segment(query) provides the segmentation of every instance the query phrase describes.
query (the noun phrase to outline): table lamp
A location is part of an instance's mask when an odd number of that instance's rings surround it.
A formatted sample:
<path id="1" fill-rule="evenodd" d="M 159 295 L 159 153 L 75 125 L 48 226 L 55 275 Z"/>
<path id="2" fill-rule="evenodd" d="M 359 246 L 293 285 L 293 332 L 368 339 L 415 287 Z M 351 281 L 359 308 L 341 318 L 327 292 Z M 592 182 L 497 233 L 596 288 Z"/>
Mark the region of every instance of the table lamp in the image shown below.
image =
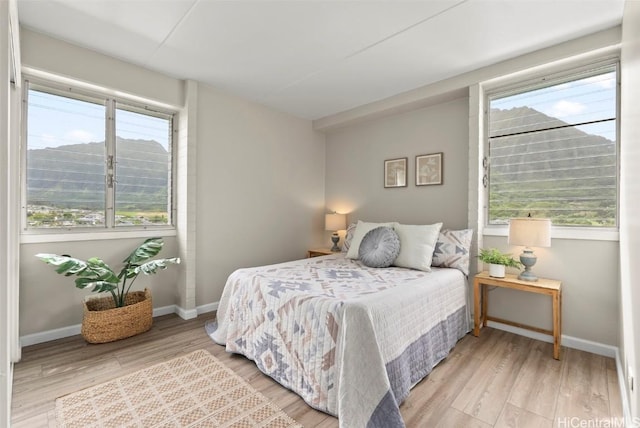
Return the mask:
<path id="1" fill-rule="evenodd" d="M 333 246 L 330 251 L 337 252 L 341 250 L 338 246 L 339 238 L 337 231 L 346 229 L 346 214 L 340 214 L 333 212 L 335 213 L 325 214 L 325 230 L 333 232 L 332 237 Z"/>
<path id="2" fill-rule="evenodd" d="M 527 217 L 525 218 L 514 218 L 509 221 L 509 228 L 508 243 L 511 245 L 525 246 L 523 252 L 520 256 L 520 262 L 525 266 L 525 270 L 518 275 L 518 279 L 526 281 L 538 281 L 537 277 L 530 269 L 535 265 L 537 258 L 530 247 L 550 247 L 550 238 L 551 220 L 549 219 Z"/>

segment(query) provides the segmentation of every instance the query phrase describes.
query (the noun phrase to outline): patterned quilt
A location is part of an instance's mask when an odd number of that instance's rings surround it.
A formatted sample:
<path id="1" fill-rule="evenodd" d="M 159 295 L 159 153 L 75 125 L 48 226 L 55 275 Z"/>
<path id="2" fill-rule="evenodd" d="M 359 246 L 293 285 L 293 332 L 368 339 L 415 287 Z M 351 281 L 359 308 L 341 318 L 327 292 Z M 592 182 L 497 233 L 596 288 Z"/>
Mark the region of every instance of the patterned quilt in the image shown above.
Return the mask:
<path id="1" fill-rule="evenodd" d="M 344 258 L 343 253 L 273 265 L 237 270 L 229 276 L 219 306 L 216 320 L 207 324 L 207 331 L 214 341 L 226 346 L 227 351 L 244 355 L 255 362 L 260 370 L 299 395 L 312 407 L 339 417 L 340 427 L 404 427 L 399 408 L 409 392 L 410 388 L 430 372 L 437 363 L 446 357 L 455 344 L 469 329 L 469 317 L 466 305 L 466 279 L 459 270 L 433 268 L 432 273 L 400 268 L 370 269 L 357 261 Z"/>

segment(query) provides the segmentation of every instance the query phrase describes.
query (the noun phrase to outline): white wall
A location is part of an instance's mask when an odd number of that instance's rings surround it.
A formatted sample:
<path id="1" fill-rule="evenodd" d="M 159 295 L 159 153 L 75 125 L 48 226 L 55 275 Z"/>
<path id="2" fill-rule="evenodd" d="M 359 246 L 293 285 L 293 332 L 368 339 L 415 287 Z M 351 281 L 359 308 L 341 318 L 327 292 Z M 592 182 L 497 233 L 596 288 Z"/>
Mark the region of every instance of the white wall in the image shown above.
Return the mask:
<path id="1" fill-rule="evenodd" d="M 626 1 L 623 22 L 621 107 L 622 111 L 621 126 L 621 180 L 621 261 L 620 266 L 621 286 L 620 290 L 622 313 L 621 351 L 626 381 L 625 386 L 629 399 L 632 417 L 640 417 L 640 396 L 637 391 L 640 371 L 640 320 L 640 290 L 638 286 L 640 275 L 640 179 L 640 127 L 640 107 L 637 96 L 640 91 L 640 1 Z M 630 375 L 634 377 L 635 389 L 631 391 L 629 379 Z"/>
<path id="2" fill-rule="evenodd" d="M 0 242 L 6 243 L 8 234 L 8 215 L 9 209 L 7 202 L 8 190 L 6 184 L 8 166 L 9 126 L 10 55 L 9 44 L 9 2 L 0 2 L 0 114 L 0 182 L 4 184 L 0 188 Z M 10 356 L 10 323 L 8 317 L 9 312 L 8 277 L 8 270 L 9 258 L 4 255 L 6 248 L 3 244 L 2 255 L 0 259 L 0 402 L 0 426 L 7 426 L 10 420 L 11 384 L 12 380 L 11 373 L 12 366 Z"/>
<path id="3" fill-rule="evenodd" d="M 467 223 L 468 137 L 467 125 L 468 111 L 468 98 L 458 98 L 440 104 L 339 129 L 327 135 L 326 162 L 326 204 L 330 209 L 343 213 L 348 213 L 348 221 L 399 221 L 406 224 L 426 224 L 442 221 L 447 228 L 465 228 Z M 415 156 L 443 151 L 443 185 L 415 186 Z M 407 188 L 384 188 L 384 159 L 408 157 Z"/>
<path id="4" fill-rule="evenodd" d="M 118 273 L 122 266 L 120 262 L 126 258 L 134 248 L 142 242 L 144 238 L 26 244 L 22 244 L 20 252 L 21 262 L 20 277 L 20 336 L 81 324 L 82 318 L 82 298 L 92 293 L 88 290 L 75 289 L 74 278 L 56 274 L 53 267 L 38 260 L 34 255 L 40 253 L 68 254 L 79 258 L 100 257 Z M 176 281 L 179 267 L 171 266 L 152 277 L 142 275 L 137 279 L 133 289 L 141 290 L 148 286 L 152 292 L 154 308 L 177 304 L 177 294 Z M 178 254 L 175 237 L 164 238 L 165 244 L 160 256 L 171 257 Z"/>
<path id="5" fill-rule="evenodd" d="M 196 222 L 197 200 L 196 194 L 197 184 L 197 124 L 198 114 L 197 109 L 198 85 L 196 81 L 189 80 L 184 82 L 184 105 L 180 111 L 178 125 L 177 152 L 174 158 L 176 165 L 176 170 L 181 172 L 176 187 L 177 220 L 176 224 L 179 253 L 182 263 L 177 284 L 179 298 L 177 303 L 179 308 L 179 315 L 185 319 L 197 317 L 196 300 L 196 278 L 197 266 L 196 241 L 197 233 Z"/>
<path id="6" fill-rule="evenodd" d="M 312 129 L 311 123 L 200 84 L 198 98 L 197 227 L 197 305 L 219 301 L 227 276 L 237 268 L 278 262 L 305 257 L 307 248 L 318 244 L 323 226 L 324 202 L 324 136 Z"/>
<path id="7" fill-rule="evenodd" d="M 58 40 L 22 27 L 21 32 L 22 62 L 24 67 L 34 67 L 41 70 L 90 84 L 96 84 L 109 88 L 175 106 L 180 106 L 183 102 L 183 81 L 160 74 L 129 63 Z"/>
<path id="8" fill-rule="evenodd" d="M 192 310 L 194 293 L 196 306 L 218 302 L 227 276 L 238 267 L 276 262 L 305 257 L 306 249 L 320 242 L 324 209 L 324 135 L 312 130 L 312 123 L 218 91 L 205 85 L 184 82 L 24 29 L 22 46 L 24 66 L 77 79 L 182 108 L 188 96 L 197 101 L 188 105 L 189 133 L 197 135 L 194 150 L 197 154 L 195 174 L 195 244 L 195 264 L 196 291 L 186 290 L 192 280 L 185 280 L 186 263 L 150 278 L 138 278 L 137 287 L 151 285 L 155 307 L 177 304 Z M 134 239 L 21 244 L 20 333 L 24 335 L 75 325 L 81 322 L 81 299 L 90 292 L 75 289 L 72 280 L 58 275 L 33 256 L 39 252 L 64 253 L 82 257 L 99 256 L 117 265 L 140 240 Z M 182 236 L 165 238 L 164 257 L 177 255 L 185 244 Z M 184 199 L 180 194 L 180 203 L 194 203 Z"/>
<path id="9" fill-rule="evenodd" d="M 619 252 L 618 242 L 559 239 L 552 239 L 550 248 L 535 249 L 538 261 L 532 270 L 540 277 L 562 280 L 562 334 L 576 338 L 618 347 L 619 324 L 618 319 L 619 310 L 618 293 L 619 282 L 618 275 Z M 504 289 L 495 289 L 490 291 L 489 312 L 492 316 L 552 330 L 551 299 L 546 296 Z M 483 248 L 498 248 L 517 257 L 522 251 L 522 247 L 508 246 L 506 237 L 484 236 Z"/>

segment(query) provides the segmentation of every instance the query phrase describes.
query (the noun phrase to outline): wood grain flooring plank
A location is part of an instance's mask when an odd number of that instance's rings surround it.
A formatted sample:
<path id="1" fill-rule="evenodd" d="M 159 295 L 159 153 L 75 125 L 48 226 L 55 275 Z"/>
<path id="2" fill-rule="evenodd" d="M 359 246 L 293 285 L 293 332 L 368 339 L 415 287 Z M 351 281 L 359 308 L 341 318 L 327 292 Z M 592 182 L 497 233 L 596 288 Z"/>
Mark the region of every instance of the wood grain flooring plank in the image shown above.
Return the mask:
<path id="1" fill-rule="evenodd" d="M 609 412 L 612 417 L 623 418 L 622 401 L 619 382 L 618 379 L 618 375 L 614 364 L 613 368 L 610 367 L 610 364 L 607 364 L 607 382 L 609 398 Z"/>
<path id="2" fill-rule="evenodd" d="M 553 424 L 552 420 L 539 415 L 522 408 L 516 406 L 510 403 L 506 403 L 500 416 L 495 425 L 496 428 L 552 428 Z M 550 348 L 553 349 L 553 344 Z"/>
<path id="3" fill-rule="evenodd" d="M 226 352 L 225 347 L 214 343 L 205 333 L 204 324 L 215 317 L 210 313 L 185 321 L 173 314 L 156 318 L 152 329 L 144 334 L 109 344 L 89 345 L 79 336 L 72 337 L 24 348 L 22 361 L 16 364 L 12 413 L 13 427 L 55 427 L 55 398 L 199 349 L 208 351 L 306 427 L 338 428 L 338 420 L 309 406 L 299 397 L 259 371 L 254 362 L 244 357 Z M 431 374 L 416 386 L 400 409 L 408 428 L 443 427 L 531 426 L 535 421 L 546 424 L 538 415 L 526 409 L 546 409 L 553 398 L 543 396 L 547 392 L 554 396 L 554 388 L 547 386 L 536 389 L 526 384 L 531 380 L 552 384 L 545 370 L 554 371 L 556 367 L 547 344 L 486 327 L 478 338 L 468 335 L 460 340 L 448 357 L 435 367 Z M 613 360 L 573 350 L 563 350 L 562 367 L 558 376 L 561 380 L 555 399 L 560 403 L 560 390 L 566 393 L 560 407 L 568 412 L 586 405 L 596 409 L 582 414 L 603 414 L 616 416 L 622 413 L 619 397 L 615 396 L 617 377 Z M 529 391 L 525 408 L 514 405 L 524 401 L 524 391 Z"/>
<path id="4" fill-rule="evenodd" d="M 519 336 L 512 335 L 508 340 L 504 341 L 498 346 L 494 347 L 484 360 L 478 365 L 474 374 L 469 380 L 452 405 L 455 408 L 483 421 L 493 425 L 498 418 L 516 380 L 521 368 L 531 349 L 533 340 Z"/>
<path id="5" fill-rule="evenodd" d="M 339 424 L 338 419 L 332 416 L 326 415 L 326 419 L 322 419 L 317 422 L 314 420 L 309 420 L 307 425 L 305 423 L 307 414 L 298 421 L 305 427 L 326 428 L 338 428 Z"/>
<path id="6" fill-rule="evenodd" d="M 25 347 L 22 347 L 21 364 L 25 364 L 33 360 L 40 360 L 49 357 L 54 357 L 60 354 L 60 352 L 71 352 L 75 349 L 82 348 L 87 346 L 86 342 L 77 340 L 79 336 L 70 336 L 65 338 L 55 340 Z"/>
<path id="7" fill-rule="evenodd" d="M 553 344 L 541 342 L 534 342 L 533 346 L 519 373 L 508 401 L 513 405 L 550 419 L 554 416 L 562 371 L 562 361 L 544 357 L 552 354 Z"/>
<path id="8" fill-rule="evenodd" d="M 17 365 L 15 365 L 13 375 L 13 385 L 18 385 L 22 383 L 26 383 L 36 381 L 42 377 L 42 365 L 40 361 L 33 361 L 28 363 Z"/>
<path id="9" fill-rule="evenodd" d="M 480 361 L 471 354 L 452 353 L 443 361 L 424 379 L 414 388 L 400 408 L 403 418 L 408 426 L 432 426 L 438 423 L 473 374 L 475 368 Z"/>
<path id="10" fill-rule="evenodd" d="M 48 413 L 39 413 L 32 417 L 24 419 L 20 421 L 13 421 L 12 428 L 47 428 L 50 426 L 49 417 Z"/>
<path id="11" fill-rule="evenodd" d="M 84 371 L 69 371 L 46 377 L 35 383 L 23 383 L 14 390 L 12 404 L 12 420 L 19 421 L 53 409 L 55 404 L 55 399 L 79 390 L 105 382 L 121 375 L 120 367 L 115 358 L 100 365 L 91 367 Z"/>
<path id="12" fill-rule="evenodd" d="M 39 398 L 44 392 L 51 390 L 55 392 L 60 385 L 71 386 L 75 384 L 85 384 L 95 382 L 102 382 L 102 379 L 118 376 L 121 371 L 121 367 L 115 358 L 96 361 L 89 361 L 84 364 L 78 364 L 74 366 L 69 370 L 64 369 L 41 378 L 34 382 L 24 383 L 15 386 L 14 390 L 14 394 L 18 394 L 23 400 L 33 397 Z"/>
<path id="13" fill-rule="evenodd" d="M 578 418 L 584 420 L 594 420 L 609 417 L 609 396 L 606 369 L 606 358 L 601 356 L 569 348 L 563 357 L 565 359 L 558 399 L 556 414 L 555 420 L 567 418 Z"/>
<path id="14" fill-rule="evenodd" d="M 454 351 L 461 354 L 472 354 L 477 357 L 483 358 L 483 356 L 496 346 L 496 344 L 504 340 L 504 339 L 509 333 L 491 328 L 486 328 L 481 330 L 481 334 L 480 337 L 475 337 L 469 333 L 459 341 L 455 346 Z"/>
<path id="15" fill-rule="evenodd" d="M 434 425 L 415 425 L 423 427 L 432 426 L 436 428 L 491 428 L 493 425 L 484 422 L 454 408 L 448 407 L 439 421 Z"/>
<path id="16" fill-rule="evenodd" d="M 400 408 L 407 426 L 428 426 L 435 425 L 455 399 L 473 374 L 475 369 L 481 362 L 483 358 L 504 336 L 504 332 L 491 329 L 487 329 L 481 340 L 469 334 L 460 340 L 448 356 L 436 366 L 432 372 L 413 389 L 420 390 L 420 394 L 410 394 Z"/>

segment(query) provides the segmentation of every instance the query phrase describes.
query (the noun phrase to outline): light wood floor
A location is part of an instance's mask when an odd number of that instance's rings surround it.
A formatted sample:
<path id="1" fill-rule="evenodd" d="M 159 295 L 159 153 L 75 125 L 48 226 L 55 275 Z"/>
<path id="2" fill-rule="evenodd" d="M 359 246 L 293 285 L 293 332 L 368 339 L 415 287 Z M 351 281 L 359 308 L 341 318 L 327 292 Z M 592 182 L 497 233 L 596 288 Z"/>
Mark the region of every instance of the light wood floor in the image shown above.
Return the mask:
<path id="1" fill-rule="evenodd" d="M 552 360 L 552 345 L 486 327 L 479 338 L 468 335 L 459 342 L 448 357 L 435 368 L 431 374 L 415 387 L 401 408 L 407 427 L 546 427 L 571 425 L 558 423 L 558 418 L 573 417 L 587 421 L 622 416 L 621 404 L 614 359 L 562 347 L 562 361 Z M 203 330 L 205 321 L 212 318 L 213 314 L 207 314 L 186 322 L 173 315 L 156 318 L 152 330 L 136 337 L 108 344 L 88 345 L 79 335 L 25 348 L 22 361 L 15 366 L 12 415 L 13 427 L 46 427 L 55 425 L 54 404 L 57 397 L 79 390 L 198 349 L 206 349 L 234 370 L 291 416 L 306 427 L 338 427 L 337 419 L 312 409 L 297 396 L 258 371 L 254 363 L 240 356 L 227 354 L 222 346 L 213 343 Z"/>

